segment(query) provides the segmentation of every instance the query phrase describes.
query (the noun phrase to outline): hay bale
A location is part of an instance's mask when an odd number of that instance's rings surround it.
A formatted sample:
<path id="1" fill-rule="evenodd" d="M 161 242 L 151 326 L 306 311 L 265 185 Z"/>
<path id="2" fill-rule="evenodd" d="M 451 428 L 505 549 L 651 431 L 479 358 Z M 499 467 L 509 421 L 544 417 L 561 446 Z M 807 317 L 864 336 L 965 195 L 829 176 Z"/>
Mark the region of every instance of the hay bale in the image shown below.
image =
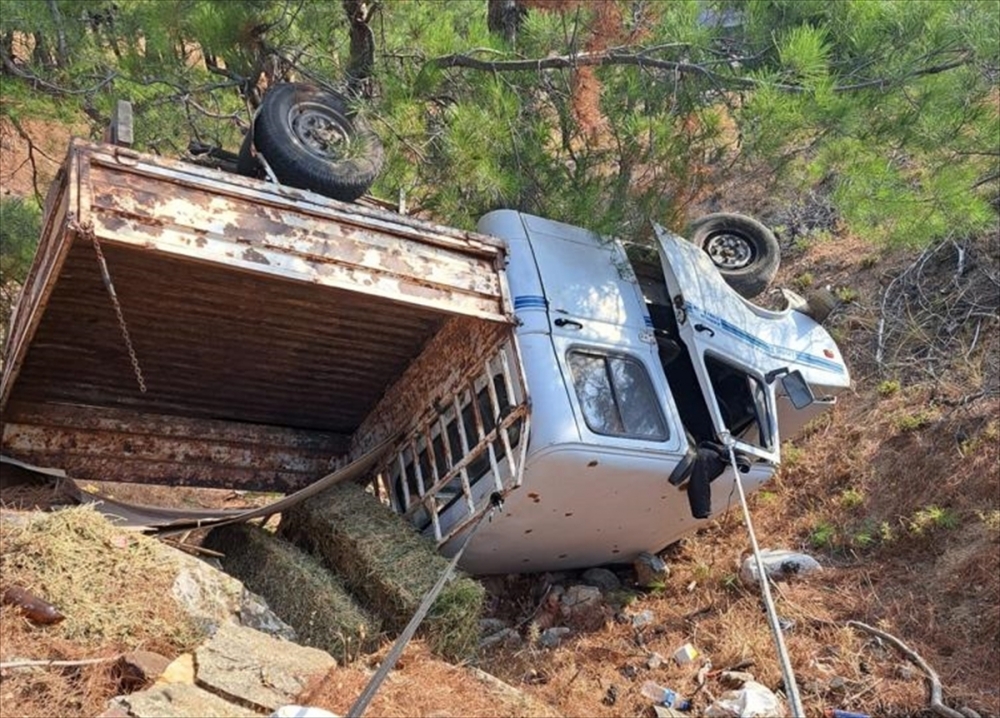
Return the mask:
<path id="1" fill-rule="evenodd" d="M 226 571 L 239 579 L 251 590 L 265 597 L 274 613 L 294 628 L 301 643 L 321 649 L 346 662 L 377 648 L 381 633 L 380 620 L 358 605 L 348 589 L 318 560 L 280 537 L 251 524 L 234 524 L 213 529 L 205 538 L 203 545 L 226 554 L 221 560 Z"/>
<path id="2" fill-rule="evenodd" d="M 282 515 L 280 532 L 318 555 L 339 574 L 356 594 L 365 596 L 390 630 L 399 631 L 407 624 L 425 595 L 434 585 L 449 562 L 437 553 L 434 543 L 416 532 L 413 527 L 357 484 L 343 483 Z M 441 592 L 419 631 L 434 652 L 450 660 L 471 658 L 477 646 L 484 593 L 482 585 L 468 577 L 456 576 Z"/>

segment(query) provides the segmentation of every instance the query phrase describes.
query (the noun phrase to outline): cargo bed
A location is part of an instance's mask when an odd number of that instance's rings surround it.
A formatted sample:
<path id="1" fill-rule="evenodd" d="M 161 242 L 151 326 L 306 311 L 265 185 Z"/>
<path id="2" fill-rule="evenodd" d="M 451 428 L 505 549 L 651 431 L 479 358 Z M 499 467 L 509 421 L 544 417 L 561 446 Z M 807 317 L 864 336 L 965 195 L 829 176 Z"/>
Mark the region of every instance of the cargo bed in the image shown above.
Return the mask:
<path id="1" fill-rule="evenodd" d="M 483 370 L 474 353 L 496 347 L 508 337 L 512 314 L 504 273 L 505 247 L 499 240 L 436 225 L 360 204 L 345 204 L 309 193 L 110 146 L 74 141 L 47 200 L 43 235 L 5 346 L 0 395 L 3 452 L 33 464 L 58 466 L 77 478 L 289 492 L 320 476 L 347 455 L 414 421 L 401 415 L 370 436 L 356 435 L 368 416 L 367 434 L 393 412 L 392 397 L 405 394 L 396 384 L 431 340 L 448 327 L 436 347 L 447 350 L 448 337 L 484 337 L 466 363 L 470 372 Z M 137 360 L 133 363 L 98 256 L 102 255 Z M 467 371 L 456 364 L 449 373 Z"/>

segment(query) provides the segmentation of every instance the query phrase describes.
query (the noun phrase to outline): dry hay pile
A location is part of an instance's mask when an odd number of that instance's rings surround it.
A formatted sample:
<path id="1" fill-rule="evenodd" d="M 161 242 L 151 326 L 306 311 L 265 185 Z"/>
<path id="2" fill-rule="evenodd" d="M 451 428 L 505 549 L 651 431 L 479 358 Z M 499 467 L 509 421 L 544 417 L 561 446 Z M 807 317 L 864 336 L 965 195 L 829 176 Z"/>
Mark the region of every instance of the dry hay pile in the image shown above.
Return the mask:
<path id="1" fill-rule="evenodd" d="M 416 611 L 424 596 L 434 585 L 447 566 L 448 561 L 436 553 L 434 544 L 418 534 L 411 526 L 358 485 L 348 483 L 337 486 L 282 516 L 281 533 L 317 554 L 342 577 L 355 594 L 364 597 L 383 619 L 390 630 L 400 631 Z M 421 634 L 434 652 L 449 659 L 462 660 L 474 654 L 479 639 L 479 623 L 484 597 L 484 588 L 470 577 L 455 577 L 441 592 L 421 627 Z"/>
<path id="2" fill-rule="evenodd" d="M 227 572 L 238 578 L 250 589 L 264 596 L 275 613 L 295 629 L 301 643 L 324 650 L 340 660 L 348 663 L 360 654 L 377 648 L 380 637 L 380 621 L 359 606 L 343 583 L 312 556 L 265 530 L 250 524 L 234 524 L 213 529 L 205 538 L 202 545 L 224 553 L 222 563 Z"/>
<path id="3" fill-rule="evenodd" d="M 16 660 L 70 660 L 113 657 L 127 650 L 141 648 L 171 656 L 193 648 L 203 637 L 170 594 L 176 571 L 153 539 L 116 528 L 90 508 L 78 507 L 43 515 L 5 514 L 0 524 L 0 593 L 16 585 L 53 604 L 66 618 L 54 625 L 36 625 L 23 616 L 16 605 L 3 605 L 0 614 L 0 661 Z M 99 713 L 117 688 L 111 662 L 82 667 L 60 668 L 19 668 L 4 672 L 0 701 L 0 715 L 58 716 Z"/>

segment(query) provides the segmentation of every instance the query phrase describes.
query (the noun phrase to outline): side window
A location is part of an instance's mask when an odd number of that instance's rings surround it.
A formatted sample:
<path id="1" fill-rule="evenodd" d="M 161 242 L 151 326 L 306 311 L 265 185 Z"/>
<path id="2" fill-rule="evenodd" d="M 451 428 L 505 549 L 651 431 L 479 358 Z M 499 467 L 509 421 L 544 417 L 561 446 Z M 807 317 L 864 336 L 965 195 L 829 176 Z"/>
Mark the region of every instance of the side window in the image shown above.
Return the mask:
<path id="1" fill-rule="evenodd" d="M 767 422 L 767 410 L 766 393 L 762 384 L 757 378 L 710 356 L 705 356 L 705 364 L 709 374 L 723 420 L 732 435 L 748 443 L 770 451 L 774 447 Z"/>
<path id="2" fill-rule="evenodd" d="M 574 386 L 587 425 L 593 432 L 606 435 L 631 437 L 663 441 L 668 438 L 669 434 L 652 383 L 642 363 L 630 357 L 589 351 L 573 350 L 567 356 Z"/>

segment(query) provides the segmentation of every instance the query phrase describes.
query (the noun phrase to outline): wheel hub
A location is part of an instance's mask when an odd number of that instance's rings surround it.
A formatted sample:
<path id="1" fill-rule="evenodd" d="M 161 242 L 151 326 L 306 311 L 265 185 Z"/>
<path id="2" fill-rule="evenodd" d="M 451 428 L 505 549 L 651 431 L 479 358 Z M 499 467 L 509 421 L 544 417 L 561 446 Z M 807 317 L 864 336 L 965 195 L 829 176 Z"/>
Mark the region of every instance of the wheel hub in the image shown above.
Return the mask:
<path id="1" fill-rule="evenodd" d="M 312 154 L 325 160 L 336 160 L 343 157 L 350 138 L 348 131 L 346 118 L 330 108 L 314 103 L 303 103 L 294 106 L 289 113 L 289 125 L 293 135 L 299 144 Z"/>
<path id="2" fill-rule="evenodd" d="M 729 270 L 742 269 L 749 265 L 754 259 L 754 249 L 752 244 L 742 235 L 730 232 L 721 232 L 711 235 L 704 243 L 703 248 L 710 257 L 715 265 L 721 268 Z"/>

